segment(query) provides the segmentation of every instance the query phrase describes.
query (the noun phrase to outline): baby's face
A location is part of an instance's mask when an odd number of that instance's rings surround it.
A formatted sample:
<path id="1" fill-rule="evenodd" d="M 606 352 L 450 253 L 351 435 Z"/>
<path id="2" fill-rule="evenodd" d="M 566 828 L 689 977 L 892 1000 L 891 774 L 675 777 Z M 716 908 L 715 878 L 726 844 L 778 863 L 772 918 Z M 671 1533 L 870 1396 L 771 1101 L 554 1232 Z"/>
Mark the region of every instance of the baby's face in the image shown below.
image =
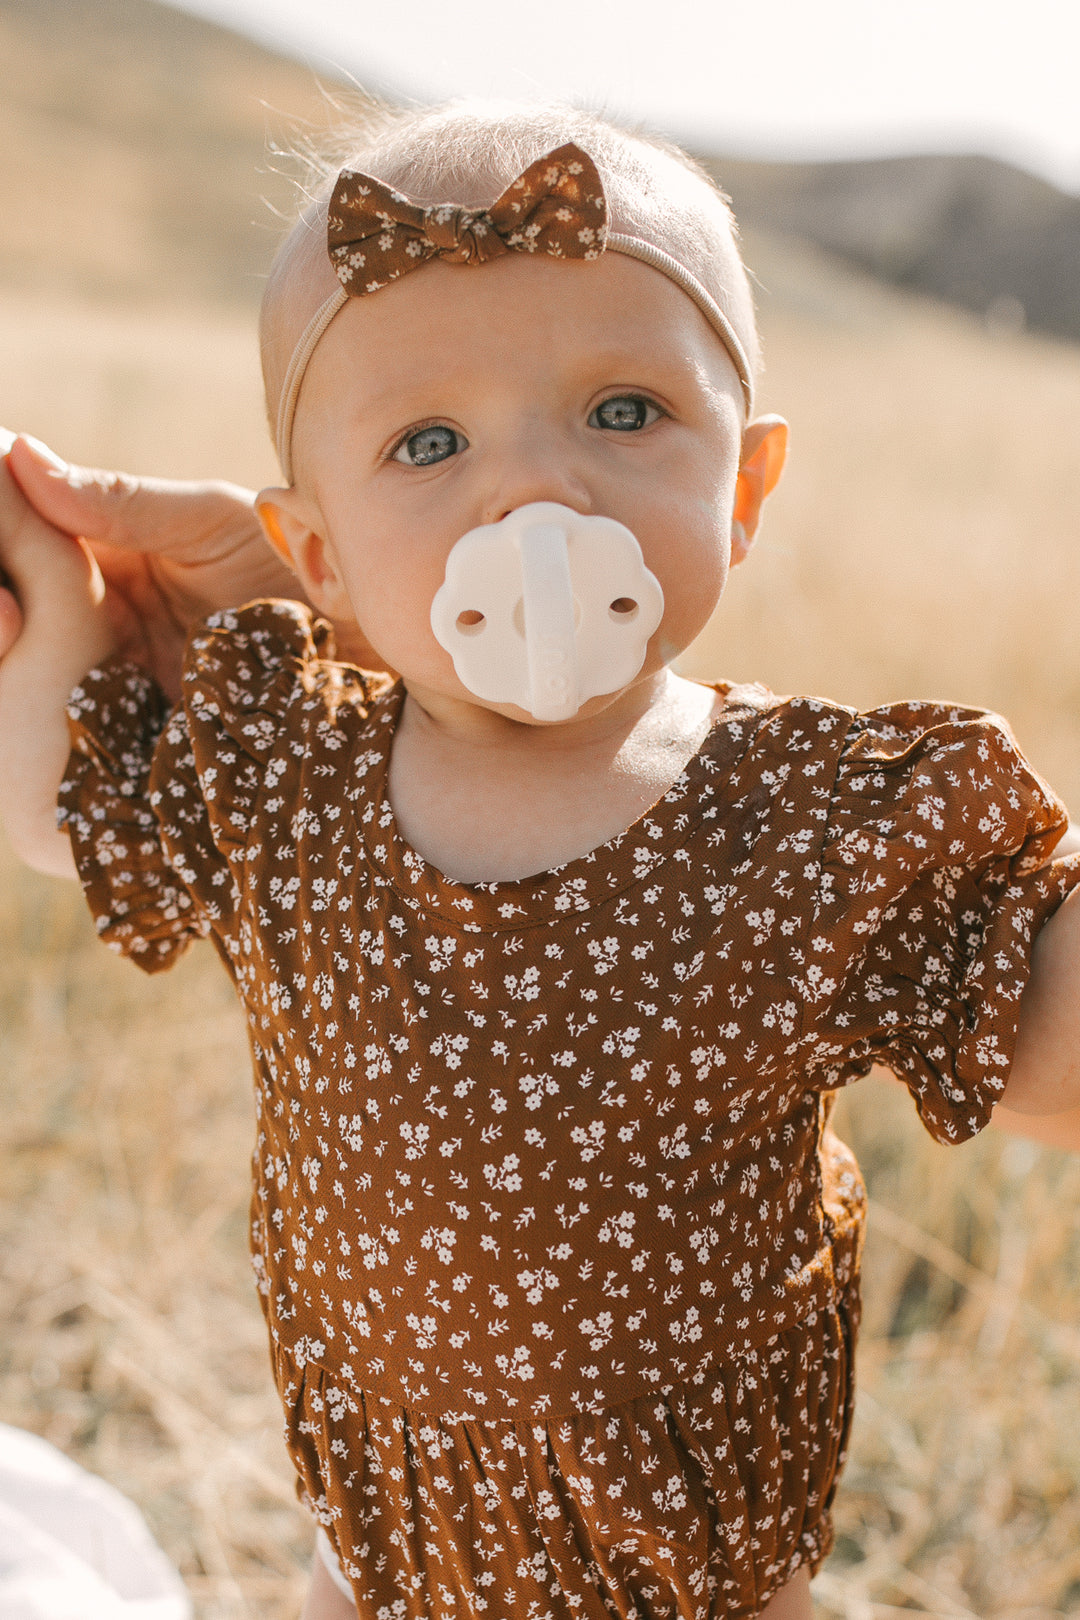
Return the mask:
<path id="1" fill-rule="evenodd" d="M 289 500 L 300 531 L 310 530 L 302 572 L 317 606 L 337 618 L 353 617 L 387 666 L 401 673 L 409 689 L 475 704 L 431 630 L 429 613 L 452 547 L 462 534 L 530 502 L 547 501 L 616 519 L 632 530 L 664 592 L 665 616 L 648 649 L 640 681 L 672 661 L 701 630 L 722 593 L 731 559 L 731 518 L 739 465 L 742 413 L 740 384 L 723 348 L 689 298 L 663 276 L 638 262 L 612 254 L 584 264 L 513 255 L 476 269 L 432 264 L 365 298 L 350 300 L 319 343 L 304 382 L 293 438 L 296 483 Z"/>

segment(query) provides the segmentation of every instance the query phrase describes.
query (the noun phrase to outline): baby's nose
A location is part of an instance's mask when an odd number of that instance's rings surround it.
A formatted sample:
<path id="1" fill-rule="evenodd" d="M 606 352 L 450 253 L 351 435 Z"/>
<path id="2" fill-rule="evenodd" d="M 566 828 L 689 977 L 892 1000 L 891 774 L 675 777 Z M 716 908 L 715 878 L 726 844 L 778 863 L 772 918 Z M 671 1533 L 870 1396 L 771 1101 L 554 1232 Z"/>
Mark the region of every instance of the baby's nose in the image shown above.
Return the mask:
<path id="1" fill-rule="evenodd" d="M 583 482 L 573 476 L 569 470 L 556 472 L 539 470 L 531 474 L 520 475 L 503 483 L 482 519 L 485 524 L 500 522 L 524 507 L 540 503 L 549 504 L 554 503 L 582 516 L 588 516 L 594 508 L 591 494 Z"/>
<path id="2" fill-rule="evenodd" d="M 575 463 L 574 448 L 553 425 L 540 419 L 529 419 L 506 443 L 498 460 L 493 463 L 490 487 L 481 507 L 480 521 L 486 525 L 500 522 L 523 507 L 539 503 L 555 503 L 584 516 L 595 512 L 595 502 L 588 482 Z"/>

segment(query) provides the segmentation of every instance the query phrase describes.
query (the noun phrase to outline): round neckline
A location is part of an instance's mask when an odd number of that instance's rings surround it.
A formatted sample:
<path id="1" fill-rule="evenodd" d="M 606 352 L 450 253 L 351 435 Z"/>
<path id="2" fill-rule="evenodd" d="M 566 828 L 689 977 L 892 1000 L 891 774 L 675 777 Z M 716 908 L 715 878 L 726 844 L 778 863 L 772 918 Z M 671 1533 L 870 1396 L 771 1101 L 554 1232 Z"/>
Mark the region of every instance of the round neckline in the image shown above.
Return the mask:
<path id="1" fill-rule="evenodd" d="M 518 879 L 463 884 L 448 877 L 411 846 L 400 833 L 387 791 L 391 747 L 406 695 L 400 680 L 376 700 L 356 744 L 352 773 L 363 781 L 349 796 L 354 820 L 371 862 L 410 908 L 430 913 L 469 932 L 510 932 L 580 915 L 646 879 L 722 801 L 722 786 L 749 744 L 758 718 L 776 700 L 762 686 L 718 683 L 711 688 L 725 697 L 724 706 L 712 720 L 699 748 L 664 794 L 626 829 L 586 853 L 561 865 Z"/>

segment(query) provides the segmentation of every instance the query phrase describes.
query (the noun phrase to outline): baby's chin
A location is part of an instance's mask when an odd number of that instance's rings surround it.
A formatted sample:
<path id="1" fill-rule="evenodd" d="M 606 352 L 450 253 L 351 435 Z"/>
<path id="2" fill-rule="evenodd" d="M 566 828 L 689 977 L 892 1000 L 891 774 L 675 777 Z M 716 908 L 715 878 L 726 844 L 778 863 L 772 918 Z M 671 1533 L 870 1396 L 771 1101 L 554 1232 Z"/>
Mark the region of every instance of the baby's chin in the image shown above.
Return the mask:
<path id="1" fill-rule="evenodd" d="M 432 683 L 411 679 L 406 673 L 401 678 L 406 691 L 435 724 L 462 724 L 482 735 L 496 736 L 527 732 L 571 735 L 580 730 L 588 730 L 592 721 L 605 718 L 615 719 L 624 711 L 636 713 L 648 706 L 657 683 L 665 681 L 672 672 L 665 666 L 641 671 L 631 682 L 611 692 L 593 696 L 584 701 L 572 715 L 556 719 L 539 718 L 520 705 L 483 699 L 470 692 L 456 678 Z"/>

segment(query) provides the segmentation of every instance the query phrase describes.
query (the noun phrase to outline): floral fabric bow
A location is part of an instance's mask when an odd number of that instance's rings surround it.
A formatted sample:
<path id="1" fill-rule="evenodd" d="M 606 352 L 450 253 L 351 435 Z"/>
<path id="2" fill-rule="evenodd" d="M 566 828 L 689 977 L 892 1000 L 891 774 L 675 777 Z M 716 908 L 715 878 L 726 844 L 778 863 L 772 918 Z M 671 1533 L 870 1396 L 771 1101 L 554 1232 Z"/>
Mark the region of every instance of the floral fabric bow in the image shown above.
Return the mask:
<path id="1" fill-rule="evenodd" d="M 590 156 L 570 142 L 531 164 L 489 208 L 474 210 L 443 203 L 425 208 L 366 174 L 345 169 L 339 175 L 328 210 L 328 252 L 339 280 L 350 297 L 369 294 L 434 258 L 457 264 L 481 264 L 509 252 L 541 253 L 554 258 L 593 260 L 603 252 L 607 236 L 607 214 L 601 179 Z"/>
<path id="2" fill-rule="evenodd" d="M 328 210 L 327 249 L 340 285 L 313 313 L 295 346 L 280 390 L 274 436 L 284 477 L 292 484 L 291 440 L 296 409 L 307 366 L 325 331 L 351 297 L 372 293 L 433 259 L 459 264 L 482 264 L 512 251 L 571 260 L 596 260 L 607 250 L 634 258 L 669 278 L 696 304 L 719 338 L 738 372 L 749 421 L 754 411 L 753 368 L 735 326 L 707 288 L 665 248 L 643 238 L 610 231 L 602 183 L 592 158 L 574 143 L 568 143 L 535 161 L 486 209 L 463 208 L 447 203 L 424 207 L 368 175 L 347 169 L 339 174 Z"/>

